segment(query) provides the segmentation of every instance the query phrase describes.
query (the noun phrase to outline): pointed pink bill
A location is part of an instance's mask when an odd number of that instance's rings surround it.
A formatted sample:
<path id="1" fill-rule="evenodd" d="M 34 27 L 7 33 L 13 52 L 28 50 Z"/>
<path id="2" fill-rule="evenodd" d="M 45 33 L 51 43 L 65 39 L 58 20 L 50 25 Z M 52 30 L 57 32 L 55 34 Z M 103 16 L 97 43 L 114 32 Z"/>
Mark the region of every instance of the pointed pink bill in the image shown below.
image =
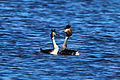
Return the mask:
<path id="1" fill-rule="evenodd" d="M 65 32 L 65 28 L 64 30 L 60 30 L 59 32 Z"/>
<path id="2" fill-rule="evenodd" d="M 66 32 L 70 29 L 65 29 L 60 31 L 58 32 Z"/>

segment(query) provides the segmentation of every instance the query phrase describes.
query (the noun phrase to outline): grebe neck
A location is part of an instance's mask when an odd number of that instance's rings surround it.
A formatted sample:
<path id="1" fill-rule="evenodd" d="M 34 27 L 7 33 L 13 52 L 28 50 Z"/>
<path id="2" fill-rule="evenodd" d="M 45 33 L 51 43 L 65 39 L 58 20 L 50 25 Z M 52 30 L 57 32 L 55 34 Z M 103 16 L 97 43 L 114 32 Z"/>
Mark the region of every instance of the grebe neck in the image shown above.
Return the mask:
<path id="1" fill-rule="evenodd" d="M 55 41 L 54 37 L 52 37 L 53 48 L 55 49 L 58 48 L 58 47 Z"/>
<path id="2" fill-rule="evenodd" d="M 68 49 L 67 48 L 67 42 L 69 38 L 69 36 L 66 36 L 65 40 L 62 46 L 62 50 Z"/>
<path id="3" fill-rule="evenodd" d="M 52 37 L 53 47 L 54 48 L 52 52 L 51 53 L 51 54 L 56 55 L 57 55 L 57 54 L 59 50 L 59 48 L 56 43 L 54 37 Z"/>

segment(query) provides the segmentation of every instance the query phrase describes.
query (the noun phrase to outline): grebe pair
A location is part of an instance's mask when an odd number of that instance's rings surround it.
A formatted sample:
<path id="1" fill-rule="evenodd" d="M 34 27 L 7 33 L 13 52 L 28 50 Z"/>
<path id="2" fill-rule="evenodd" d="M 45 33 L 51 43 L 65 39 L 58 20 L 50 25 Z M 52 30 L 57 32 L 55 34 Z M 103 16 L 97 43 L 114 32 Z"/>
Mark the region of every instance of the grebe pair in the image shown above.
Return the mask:
<path id="1" fill-rule="evenodd" d="M 70 25 L 67 25 L 64 30 L 59 31 L 62 32 L 66 32 L 66 37 L 64 43 L 63 43 L 61 51 L 60 50 L 59 54 L 64 55 L 81 55 L 77 52 L 79 51 L 71 50 L 70 51 L 67 47 L 67 42 L 69 38 L 72 34 L 71 27 Z M 52 54 L 54 55 L 57 55 L 59 50 L 59 48 L 56 43 L 54 39 L 54 35 L 56 35 L 56 31 L 55 30 L 51 30 L 51 37 L 53 44 L 54 48 L 53 46 L 54 49 L 50 49 L 46 50 L 40 49 L 42 51 L 40 52 Z"/>

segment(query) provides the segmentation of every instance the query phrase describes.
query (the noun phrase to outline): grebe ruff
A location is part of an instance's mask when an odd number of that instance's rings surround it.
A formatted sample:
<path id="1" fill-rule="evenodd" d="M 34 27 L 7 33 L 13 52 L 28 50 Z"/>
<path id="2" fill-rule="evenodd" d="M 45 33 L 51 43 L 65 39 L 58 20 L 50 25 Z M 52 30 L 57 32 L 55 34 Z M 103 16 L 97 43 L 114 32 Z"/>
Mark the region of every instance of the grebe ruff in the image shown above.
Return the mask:
<path id="1" fill-rule="evenodd" d="M 72 34 L 71 26 L 69 25 L 67 25 L 65 29 L 60 31 L 61 32 L 66 32 L 66 37 L 64 42 L 62 46 L 62 48 L 60 54 L 65 55 L 79 55 L 81 54 L 77 51 L 73 50 L 69 50 L 67 47 L 67 42 L 69 38 Z"/>
<path id="2" fill-rule="evenodd" d="M 45 53 L 54 54 L 52 55 L 57 55 L 57 54 L 59 50 L 59 48 L 55 41 L 54 36 L 58 33 L 56 33 L 55 29 L 53 30 L 51 30 L 51 37 L 53 45 L 53 49 L 50 49 L 44 50 L 41 48 L 40 47 L 41 52 Z"/>

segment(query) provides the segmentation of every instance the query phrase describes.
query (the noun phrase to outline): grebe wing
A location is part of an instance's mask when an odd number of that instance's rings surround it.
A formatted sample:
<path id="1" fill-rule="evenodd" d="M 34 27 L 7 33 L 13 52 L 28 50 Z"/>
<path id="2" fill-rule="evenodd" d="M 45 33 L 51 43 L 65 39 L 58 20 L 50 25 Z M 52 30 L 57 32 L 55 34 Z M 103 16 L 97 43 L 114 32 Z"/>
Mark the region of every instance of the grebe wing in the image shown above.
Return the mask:
<path id="1" fill-rule="evenodd" d="M 73 50 L 64 49 L 66 50 L 62 50 L 60 53 L 60 54 L 65 55 L 80 55 L 77 51 Z"/>
<path id="2" fill-rule="evenodd" d="M 41 48 L 40 47 L 41 52 L 45 53 L 49 53 L 53 51 L 53 49 L 48 49 L 44 50 Z"/>

